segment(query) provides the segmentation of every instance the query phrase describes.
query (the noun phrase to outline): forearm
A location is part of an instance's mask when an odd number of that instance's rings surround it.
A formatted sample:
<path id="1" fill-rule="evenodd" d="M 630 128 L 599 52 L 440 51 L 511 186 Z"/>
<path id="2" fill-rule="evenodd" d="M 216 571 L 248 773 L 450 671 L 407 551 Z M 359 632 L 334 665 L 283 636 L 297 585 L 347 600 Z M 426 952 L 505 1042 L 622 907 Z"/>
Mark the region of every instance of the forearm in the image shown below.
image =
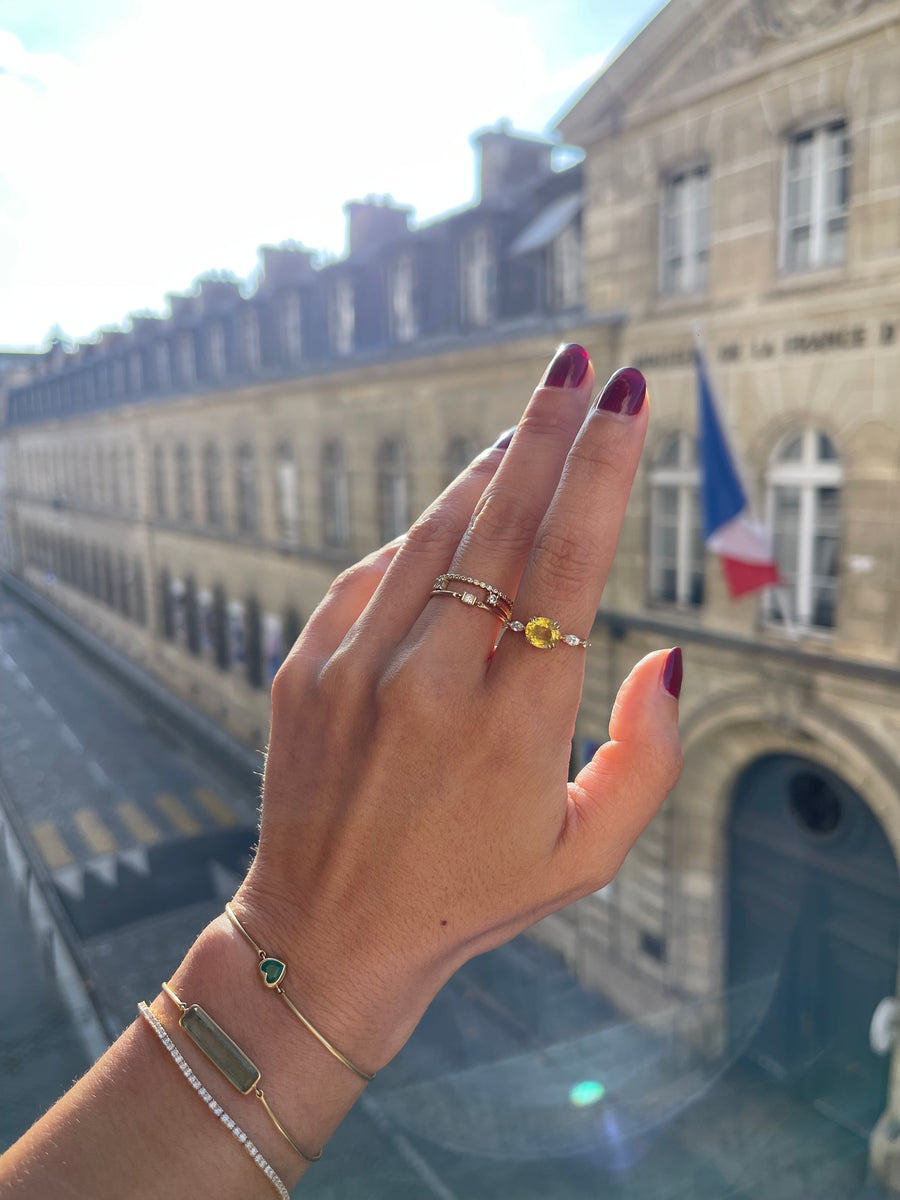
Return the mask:
<path id="1" fill-rule="evenodd" d="M 124 1193 L 135 1200 L 158 1200 L 207 1195 L 239 1198 L 276 1196 L 273 1185 L 183 1075 L 148 1023 L 140 1017 L 92 1069 L 0 1161 L 0 1195 L 5 1197 L 69 1196 L 93 1200 L 120 1200 Z M 311 1155 L 321 1150 L 367 1084 L 330 1053 L 298 1021 L 278 994 L 264 987 L 253 950 L 223 915 L 206 928 L 170 980 L 172 989 L 186 1005 L 199 1004 L 260 1069 L 259 1086 L 276 1117 L 301 1148 Z M 409 1003 L 399 984 L 391 996 L 370 978 L 362 978 L 362 964 L 346 963 L 343 980 L 338 964 L 279 946 L 288 966 L 283 988 L 302 1013 L 352 1062 L 370 1074 L 381 1068 L 403 1044 L 430 999 L 430 986 L 407 988 L 420 994 Z M 251 1140 L 289 1189 L 309 1167 L 278 1131 L 253 1091 L 242 1096 L 179 1026 L 180 1009 L 161 991 L 150 1006 L 179 1052 L 213 1098 Z M 265 942 L 265 929 L 254 931 Z"/>

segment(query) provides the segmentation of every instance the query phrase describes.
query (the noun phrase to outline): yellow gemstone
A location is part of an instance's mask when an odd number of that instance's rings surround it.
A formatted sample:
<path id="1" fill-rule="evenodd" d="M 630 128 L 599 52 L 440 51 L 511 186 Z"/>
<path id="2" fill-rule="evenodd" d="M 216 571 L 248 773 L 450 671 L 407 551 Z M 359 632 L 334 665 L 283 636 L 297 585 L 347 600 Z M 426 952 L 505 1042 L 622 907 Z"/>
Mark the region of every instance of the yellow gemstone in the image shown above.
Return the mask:
<path id="1" fill-rule="evenodd" d="M 529 643 L 537 648 L 550 650 L 554 648 L 560 639 L 560 627 L 555 621 L 544 617 L 537 617 L 530 620 L 525 627 L 525 636 Z"/>

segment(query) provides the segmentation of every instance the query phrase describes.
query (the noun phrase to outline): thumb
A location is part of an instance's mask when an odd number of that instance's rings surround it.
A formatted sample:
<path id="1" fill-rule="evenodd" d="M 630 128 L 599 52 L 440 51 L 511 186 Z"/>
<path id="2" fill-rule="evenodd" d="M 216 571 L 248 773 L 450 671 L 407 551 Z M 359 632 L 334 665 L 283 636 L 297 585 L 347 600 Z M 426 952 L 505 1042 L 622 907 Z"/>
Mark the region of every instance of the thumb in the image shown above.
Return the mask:
<path id="1" fill-rule="evenodd" d="M 602 746 L 569 786 L 569 809 L 560 848 L 570 859 L 567 868 L 571 884 L 579 877 L 591 891 L 605 885 L 612 878 L 641 832 L 645 829 L 679 778 L 683 763 L 678 728 L 678 701 L 682 678 L 682 653 L 679 647 L 650 653 L 635 666 L 617 694 L 609 725 L 610 740 Z"/>

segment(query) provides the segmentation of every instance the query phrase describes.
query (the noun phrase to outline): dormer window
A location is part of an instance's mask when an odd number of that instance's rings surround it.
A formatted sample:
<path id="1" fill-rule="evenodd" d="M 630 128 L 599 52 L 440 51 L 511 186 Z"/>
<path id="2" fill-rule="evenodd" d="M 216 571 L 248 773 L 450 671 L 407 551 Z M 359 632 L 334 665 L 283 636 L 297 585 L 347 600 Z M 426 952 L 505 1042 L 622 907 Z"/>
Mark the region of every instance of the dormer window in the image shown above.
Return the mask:
<path id="1" fill-rule="evenodd" d="M 155 362 L 157 385 L 160 390 L 168 390 L 171 385 L 171 366 L 168 342 L 159 342 L 155 349 Z"/>
<path id="2" fill-rule="evenodd" d="M 414 340 L 418 332 L 414 300 L 414 279 L 413 262 L 410 255 L 404 255 L 394 263 L 389 275 L 389 297 L 392 338 L 397 342 L 408 342 Z"/>
<path id="3" fill-rule="evenodd" d="M 333 351 L 340 355 L 348 355 L 353 352 L 355 335 L 355 300 L 352 282 L 347 277 L 336 279 L 330 294 L 329 324 Z"/>
<path id="4" fill-rule="evenodd" d="M 280 311 L 281 345 L 285 360 L 290 363 L 296 363 L 301 360 L 302 352 L 301 303 L 298 293 L 290 293 L 283 298 Z"/>
<path id="5" fill-rule="evenodd" d="M 133 394 L 138 395 L 143 391 L 143 360 L 140 351 L 135 351 L 130 355 L 129 362 L 129 378 L 130 388 Z"/>
<path id="6" fill-rule="evenodd" d="M 196 380 L 196 360 L 193 334 L 184 331 L 179 337 L 178 346 L 178 365 L 181 382 L 186 386 L 192 386 Z"/>
<path id="7" fill-rule="evenodd" d="M 208 333 L 209 368 L 213 380 L 220 380 L 224 378 L 226 371 L 226 359 L 225 334 L 221 322 L 216 321 L 210 327 Z"/>
<path id="8" fill-rule="evenodd" d="M 115 396 L 121 396 L 125 394 L 126 385 L 125 364 L 123 358 L 118 357 L 113 361 L 112 368 L 112 391 Z"/>
<path id="9" fill-rule="evenodd" d="M 244 312 L 242 322 L 242 347 L 245 366 L 252 372 L 257 372 L 261 364 L 260 330 L 257 311 L 250 309 Z"/>
<path id="10" fill-rule="evenodd" d="M 465 236 L 460 243 L 460 272 L 461 318 L 463 324 L 469 326 L 484 326 L 489 323 L 491 315 L 491 298 L 493 275 L 493 266 L 488 229 L 481 228 Z"/>
<path id="11" fill-rule="evenodd" d="M 578 307 L 583 301 L 582 282 L 582 249 L 579 223 L 573 220 L 552 240 L 548 248 L 548 278 L 549 294 L 548 298 L 551 308 L 561 310 Z"/>

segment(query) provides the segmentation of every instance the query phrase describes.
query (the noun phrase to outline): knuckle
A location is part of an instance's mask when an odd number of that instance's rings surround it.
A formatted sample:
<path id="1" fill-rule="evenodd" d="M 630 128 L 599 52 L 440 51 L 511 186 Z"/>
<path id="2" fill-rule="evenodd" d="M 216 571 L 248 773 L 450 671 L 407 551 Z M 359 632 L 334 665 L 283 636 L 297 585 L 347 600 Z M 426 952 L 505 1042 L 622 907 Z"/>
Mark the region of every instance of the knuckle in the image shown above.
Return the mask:
<path id="1" fill-rule="evenodd" d="M 564 532 L 546 532 L 539 538 L 534 551 L 536 565 L 540 574 L 549 578 L 556 595 L 563 600 L 571 598 L 581 592 L 586 584 L 596 573 L 601 555 L 600 546 L 593 534 L 583 529 L 571 529 Z"/>
<path id="2" fill-rule="evenodd" d="M 417 556 L 424 553 L 433 558 L 436 547 L 455 547 L 458 541 L 460 530 L 460 524 L 446 504 L 438 503 L 429 508 L 409 529 L 400 552 L 404 556 Z"/>
<path id="3" fill-rule="evenodd" d="M 507 491 L 496 490 L 487 495 L 472 521 L 467 541 L 481 542 L 502 554 L 519 555 L 529 550 L 533 542 L 535 530 L 542 514 L 538 512 L 520 496 L 512 496 Z"/>
<path id="4" fill-rule="evenodd" d="M 408 656 L 385 671 L 375 688 L 375 706 L 380 716 L 400 719 L 407 730 L 423 724 L 430 724 L 436 717 L 439 709 L 445 705 L 447 697 L 447 687 L 439 672 L 428 669 L 420 657 Z"/>
<path id="5" fill-rule="evenodd" d="M 616 430 L 610 431 L 604 428 L 602 437 L 584 436 L 574 444 L 569 456 L 571 464 L 577 467 L 590 477 L 609 475 L 615 477 L 622 476 L 630 467 L 631 459 L 622 443 L 622 437 L 615 436 Z"/>
<path id="6" fill-rule="evenodd" d="M 565 403 L 561 404 L 559 395 L 538 393 L 524 414 L 519 424 L 521 437 L 539 436 L 571 440 L 580 421 L 580 415 L 576 417 L 572 408 Z"/>

